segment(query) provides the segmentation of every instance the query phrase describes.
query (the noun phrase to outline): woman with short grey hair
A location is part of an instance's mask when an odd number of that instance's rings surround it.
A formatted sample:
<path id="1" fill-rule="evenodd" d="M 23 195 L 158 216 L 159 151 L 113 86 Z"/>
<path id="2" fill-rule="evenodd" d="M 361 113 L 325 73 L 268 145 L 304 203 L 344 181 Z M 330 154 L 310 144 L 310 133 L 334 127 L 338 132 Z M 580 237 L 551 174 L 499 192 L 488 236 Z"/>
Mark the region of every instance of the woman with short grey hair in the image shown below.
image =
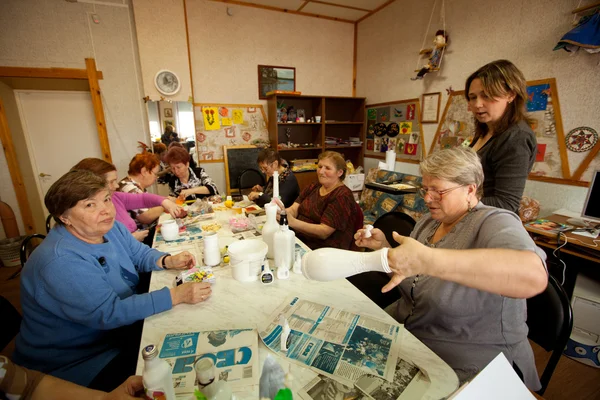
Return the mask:
<path id="1" fill-rule="evenodd" d="M 356 245 L 380 251 L 369 253 L 342 253 L 338 250 L 324 249 L 308 253 L 303 259 L 303 273 L 310 279 L 331 280 L 364 272 L 370 270 L 391 273 L 391 280 L 381 291 L 386 292 L 397 286 L 401 294 L 395 318 L 452 367 L 462 383 L 471 378 L 502 352 L 522 376 L 527 386 L 534 391 L 541 387 L 534 362 L 533 353 L 527 338 L 526 311 L 526 298 L 534 297 L 548 286 L 544 252 L 537 247 L 525 230 L 516 214 L 503 209 L 486 206 L 480 202 L 483 174 L 481 164 L 475 152 L 467 147 L 436 151 L 421 163 L 422 185 L 420 191 L 430 212 L 420 219 L 408 238 L 394 232 L 394 239 L 402 245 L 391 249 L 382 230 L 373 229 L 369 238 L 364 228 L 355 233 Z"/>

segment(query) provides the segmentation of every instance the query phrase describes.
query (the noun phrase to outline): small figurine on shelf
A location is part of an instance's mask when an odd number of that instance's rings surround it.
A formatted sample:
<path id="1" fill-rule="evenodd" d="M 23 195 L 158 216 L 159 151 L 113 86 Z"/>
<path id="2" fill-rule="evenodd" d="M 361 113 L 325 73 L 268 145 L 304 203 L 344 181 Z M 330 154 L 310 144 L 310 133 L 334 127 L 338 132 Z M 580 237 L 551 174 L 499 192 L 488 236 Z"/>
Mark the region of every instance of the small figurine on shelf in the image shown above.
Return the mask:
<path id="1" fill-rule="evenodd" d="M 418 80 L 422 79 L 428 73 L 434 71 L 438 71 L 440 67 L 443 55 L 448 42 L 449 38 L 447 34 L 444 30 L 438 30 L 433 41 L 434 45 L 434 49 L 424 49 L 420 51 L 419 55 L 428 55 L 429 57 L 428 63 L 419 70 L 417 76 L 410 80 Z"/>
<path id="2" fill-rule="evenodd" d="M 296 111 L 293 106 L 288 107 L 287 116 L 288 121 L 296 122 L 297 115 Z"/>

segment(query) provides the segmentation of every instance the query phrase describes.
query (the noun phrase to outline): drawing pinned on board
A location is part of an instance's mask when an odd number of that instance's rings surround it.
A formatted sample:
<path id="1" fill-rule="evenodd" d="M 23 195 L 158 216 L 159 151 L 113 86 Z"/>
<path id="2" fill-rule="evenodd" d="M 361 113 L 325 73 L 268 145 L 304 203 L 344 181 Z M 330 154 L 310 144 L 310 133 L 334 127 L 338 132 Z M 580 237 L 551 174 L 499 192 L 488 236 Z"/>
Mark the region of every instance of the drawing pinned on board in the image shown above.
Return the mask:
<path id="1" fill-rule="evenodd" d="M 415 119 L 415 115 L 416 105 L 414 104 L 408 104 L 406 110 L 406 119 L 409 120 L 413 120 Z"/>
<path id="2" fill-rule="evenodd" d="M 234 138 L 235 136 L 235 126 L 233 126 L 224 129 L 225 135 L 225 137 L 230 138 Z"/>
<path id="3" fill-rule="evenodd" d="M 229 109 L 226 107 L 219 107 L 219 115 L 224 118 L 225 118 L 229 116 Z"/>
<path id="4" fill-rule="evenodd" d="M 528 97 L 527 104 L 527 111 L 530 112 L 538 111 L 542 111 L 546 110 L 547 105 L 548 101 L 548 97 L 550 86 L 549 84 L 544 84 L 540 85 L 532 86 L 527 87 L 527 93 Z"/>
<path id="5" fill-rule="evenodd" d="M 243 110 L 241 109 L 234 109 L 233 112 L 233 123 L 237 125 L 240 125 L 244 123 L 243 112 Z"/>
<path id="6" fill-rule="evenodd" d="M 256 107 L 248 107 L 247 110 L 248 113 L 256 113 Z"/>
<path id="7" fill-rule="evenodd" d="M 252 138 L 252 135 L 248 132 L 244 132 L 242 135 L 242 139 L 247 142 Z"/>
<path id="8" fill-rule="evenodd" d="M 216 107 L 206 107 L 203 109 L 204 129 L 207 130 L 216 130 L 220 128 L 220 122 L 218 116 L 218 111 Z"/>
<path id="9" fill-rule="evenodd" d="M 583 126 L 574 129 L 569 132 L 565 140 L 567 148 L 571 151 L 580 153 L 589 151 L 595 146 L 598 141 L 598 133 L 592 128 Z"/>
<path id="10" fill-rule="evenodd" d="M 367 119 L 369 120 L 376 120 L 377 116 L 377 110 L 375 109 L 368 109 L 367 112 Z M 375 121 L 373 121 L 374 124 Z"/>
<path id="11" fill-rule="evenodd" d="M 231 126 L 232 124 L 232 119 L 227 117 L 223 117 L 221 120 L 222 127 L 223 126 Z"/>
<path id="12" fill-rule="evenodd" d="M 373 151 L 374 149 L 374 140 L 368 138 L 366 142 L 367 150 Z"/>
<path id="13" fill-rule="evenodd" d="M 196 132 L 196 138 L 199 143 L 201 143 L 205 141 L 206 139 L 206 135 L 205 135 L 201 132 Z"/>
<path id="14" fill-rule="evenodd" d="M 416 144 L 411 144 L 409 143 L 404 146 L 404 154 L 409 155 L 416 155 L 418 145 Z"/>
<path id="15" fill-rule="evenodd" d="M 412 132 L 409 137 L 409 144 L 417 144 L 419 140 L 419 133 L 417 132 Z"/>
<path id="16" fill-rule="evenodd" d="M 538 143 L 537 145 L 536 160 L 534 161 L 539 162 L 543 162 L 545 157 L 546 147 L 548 145 L 544 144 L 540 144 Z"/>
<path id="17" fill-rule="evenodd" d="M 412 131 L 412 122 L 402 122 L 400 125 L 400 130 L 401 134 L 410 134 Z"/>

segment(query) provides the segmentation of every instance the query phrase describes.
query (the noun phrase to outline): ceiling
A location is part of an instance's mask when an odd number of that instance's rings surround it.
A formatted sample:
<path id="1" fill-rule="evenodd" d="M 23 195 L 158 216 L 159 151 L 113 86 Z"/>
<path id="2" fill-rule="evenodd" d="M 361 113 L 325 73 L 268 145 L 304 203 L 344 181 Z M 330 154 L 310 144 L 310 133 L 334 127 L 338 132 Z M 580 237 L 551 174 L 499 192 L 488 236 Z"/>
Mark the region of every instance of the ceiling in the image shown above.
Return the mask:
<path id="1" fill-rule="evenodd" d="M 329 19 L 352 23 L 358 22 L 383 8 L 396 0 L 327 0 L 323 1 L 319 0 L 211 0 L 218 2 L 281 11 L 296 14 Z"/>

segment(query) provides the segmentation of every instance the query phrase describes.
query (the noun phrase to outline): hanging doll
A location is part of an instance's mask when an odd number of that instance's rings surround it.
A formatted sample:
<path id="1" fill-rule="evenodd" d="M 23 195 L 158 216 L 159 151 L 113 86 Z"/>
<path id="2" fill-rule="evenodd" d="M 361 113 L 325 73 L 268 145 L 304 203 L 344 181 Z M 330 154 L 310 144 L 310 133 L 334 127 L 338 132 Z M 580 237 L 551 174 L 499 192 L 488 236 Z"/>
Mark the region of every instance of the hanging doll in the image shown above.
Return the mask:
<path id="1" fill-rule="evenodd" d="M 421 50 L 419 54 L 424 54 L 429 56 L 429 62 L 419 70 L 417 76 L 410 80 L 418 80 L 422 79 L 428 73 L 439 69 L 441 62 L 443 53 L 448 41 L 448 36 L 444 30 L 438 30 L 435 35 L 434 42 L 434 49 L 425 49 Z"/>
<path id="2" fill-rule="evenodd" d="M 594 14 L 581 18 L 576 27 L 565 34 L 560 40 L 553 50 L 565 49 L 568 52 L 574 52 L 581 48 L 590 53 L 596 53 L 600 52 L 600 8 Z"/>

